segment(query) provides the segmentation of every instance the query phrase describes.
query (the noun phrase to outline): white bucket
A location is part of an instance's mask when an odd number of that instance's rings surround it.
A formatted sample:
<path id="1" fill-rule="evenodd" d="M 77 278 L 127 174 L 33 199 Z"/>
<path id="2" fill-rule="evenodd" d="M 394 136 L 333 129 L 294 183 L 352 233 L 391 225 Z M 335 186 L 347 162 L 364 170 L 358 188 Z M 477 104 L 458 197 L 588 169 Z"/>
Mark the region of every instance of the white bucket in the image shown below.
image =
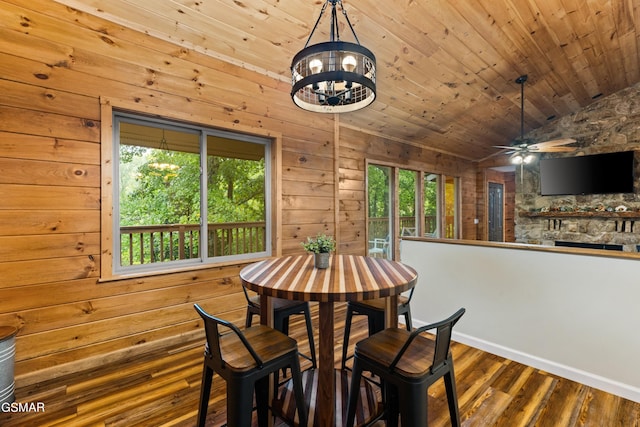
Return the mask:
<path id="1" fill-rule="evenodd" d="M 15 336 L 17 332 L 16 328 L 5 326 L 0 326 L 0 404 L 14 402 L 15 398 L 14 391 L 15 387 L 14 374 L 15 352 Z"/>

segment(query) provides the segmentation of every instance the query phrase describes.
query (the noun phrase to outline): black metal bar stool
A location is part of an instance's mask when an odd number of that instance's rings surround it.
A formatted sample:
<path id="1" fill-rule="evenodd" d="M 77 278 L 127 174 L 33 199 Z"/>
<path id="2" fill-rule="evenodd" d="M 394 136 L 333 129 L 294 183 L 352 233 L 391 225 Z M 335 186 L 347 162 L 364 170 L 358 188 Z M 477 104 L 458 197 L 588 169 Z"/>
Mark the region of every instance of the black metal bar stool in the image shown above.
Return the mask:
<path id="1" fill-rule="evenodd" d="M 311 361 L 313 368 L 317 368 L 315 344 L 312 324 L 309 303 L 305 301 L 298 301 L 274 298 L 273 302 L 274 328 L 288 336 L 289 328 L 289 318 L 293 315 L 304 315 L 309 343 L 310 351 L 310 355 L 300 353 L 300 356 Z M 247 303 L 247 309 L 245 325 L 248 329 L 252 324 L 253 316 L 260 316 L 260 299 L 259 295 L 250 296 L 243 285 L 243 289 Z"/>
<path id="2" fill-rule="evenodd" d="M 342 352 L 342 369 L 347 369 L 346 364 L 354 355 L 347 356 L 348 351 L 352 318 L 355 315 L 367 315 L 369 336 L 383 330 L 385 326 L 385 309 L 386 301 L 382 298 L 370 300 L 356 301 L 348 302 L 347 307 Z M 397 311 L 399 316 L 404 316 L 406 329 L 412 331 L 412 322 L 410 304 L 411 299 L 415 288 L 412 288 L 407 296 L 401 294 L 398 298 L 398 307 Z"/>
<path id="3" fill-rule="evenodd" d="M 280 332 L 265 325 L 260 325 L 248 328 L 243 332 L 231 323 L 208 314 L 195 303 L 195 308 L 204 321 L 206 339 L 201 390 L 197 426 L 204 427 L 206 418 L 213 375 L 214 371 L 227 382 L 227 427 L 250 427 L 252 419 L 253 399 L 255 391 L 259 427 L 268 425 L 269 391 L 269 374 L 276 374 L 276 383 L 279 369 L 290 368 L 293 384 L 296 404 L 301 425 L 307 426 L 307 411 L 304 399 L 296 341 Z"/>
<path id="4" fill-rule="evenodd" d="M 452 426 L 460 427 L 460 420 L 452 356 L 450 351 L 452 328 L 466 311 L 463 307 L 447 319 L 422 327 L 410 332 L 397 328 L 388 328 L 357 343 L 355 350 L 352 380 L 352 385 L 359 385 L 364 370 L 381 377 L 387 426 L 397 426 L 400 414 L 402 427 L 427 427 L 427 393 L 428 387 L 443 376 Z M 350 393 L 347 414 L 347 427 L 353 427 L 359 393 Z M 436 329 L 435 339 L 421 335 L 426 331 Z"/>

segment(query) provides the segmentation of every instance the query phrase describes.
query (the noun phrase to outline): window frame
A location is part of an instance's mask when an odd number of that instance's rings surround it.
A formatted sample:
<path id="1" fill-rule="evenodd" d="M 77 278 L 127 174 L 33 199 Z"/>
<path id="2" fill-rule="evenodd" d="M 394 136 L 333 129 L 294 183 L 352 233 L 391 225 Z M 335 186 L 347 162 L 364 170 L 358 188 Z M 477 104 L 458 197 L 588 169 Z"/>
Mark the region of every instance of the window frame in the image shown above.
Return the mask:
<path id="1" fill-rule="evenodd" d="M 460 177 L 441 172 L 439 173 L 429 170 L 388 162 L 365 159 L 365 200 L 366 212 L 365 249 L 368 253 L 369 237 L 369 208 L 368 173 L 370 165 L 390 168 L 391 172 L 390 193 L 392 198 L 390 206 L 391 237 L 389 243 L 392 249 L 393 259 L 399 259 L 399 245 L 401 230 L 399 212 L 399 174 L 401 169 L 416 173 L 415 198 L 417 207 L 416 218 L 419 222 L 416 227 L 417 237 L 424 237 L 424 218 L 425 220 L 423 185 L 424 177 L 429 174 L 438 176 L 438 191 L 437 195 L 439 202 L 436 221 L 437 221 L 437 239 L 445 235 L 445 223 L 444 219 L 445 211 L 445 181 L 447 177 L 454 180 L 455 188 L 454 201 L 454 239 L 459 239 L 460 231 L 459 219 L 461 215 L 460 190 L 459 191 Z"/>
<path id="2" fill-rule="evenodd" d="M 276 237 L 282 225 L 281 210 L 281 137 L 279 133 L 235 125 L 230 127 L 228 123 L 222 123 L 203 116 L 195 118 L 190 114 L 181 113 L 159 107 L 148 108 L 144 111 L 135 103 L 103 97 L 101 101 L 101 190 L 102 194 L 101 217 L 102 230 L 101 239 L 100 281 L 117 280 L 123 278 L 154 275 L 240 264 L 257 261 L 272 256 L 281 256 L 281 241 Z M 265 250 L 248 254 L 232 255 L 215 257 L 205 256 L 206 252 L 200 252 L 199 257 L 189 260 L 179 260 L 133 267 L 119 268 L 120 263 L 119 222 L 118 207 L 116 207 L 119 182 L 119 155 L 116 151 L 119 147 L 119 135 L 116 143 L 116 115 L 163 125 L 172 125 L 185 128 L 202 130 L 200 147 L 201 171 L 205 171 L 206 153 L 206 144 L 202 144 L 209 135 L 224 136 L 248 142 L 260 142 L 265 144 L 265 217 L 266 227 Z M 206 184 L 201 177 L 201 205 L 205 205 L 201 212 L 206 212 Z M 200 220 L 200 234 L 207 229 L 206 221 Z"/>
<path id="3" fill-rule="evenodd" d="M 367 256 L 372 256 L 370 245 L 373 244 L 375 249 L 382 249 L 383 258 L 389 259 L 393 259 L 396 245 L 394 236 L 396 235 L 398 224 L 396 224 L 397 214 L 397 179 L 396 175 L 397 171 L 393 166 L 379 162 L 371 162 L 367 161 L 365 169 L 366 173 L 365 182 L 365 200 L 366 210 L 365 215 L 366 219 L 365 226 L 366 248 L 365 252 Z M 389 170 L 387 187 L 388 191 L 388 207 L 389 211 L 388 216 L 388 234 L 383 242 L 376 243 L 376 240 L 383 240 L 371 236 L 370 226 L 369 226 L 371 218 L 369 192 L 370 177 L 369 171 L 372 166 Z M 380 243 L 383 247 L 376 247 Z"/>

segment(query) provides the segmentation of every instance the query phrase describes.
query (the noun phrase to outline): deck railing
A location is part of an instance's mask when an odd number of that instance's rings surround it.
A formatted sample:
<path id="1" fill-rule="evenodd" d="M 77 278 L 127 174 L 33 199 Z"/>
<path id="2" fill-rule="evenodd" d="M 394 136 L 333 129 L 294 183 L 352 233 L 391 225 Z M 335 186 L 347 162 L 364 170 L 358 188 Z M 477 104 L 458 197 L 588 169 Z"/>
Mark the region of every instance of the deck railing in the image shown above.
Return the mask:
<path id="1" fill-rule="evenodd" d="M 166 225 L 131 226 L 121 227 L 121 262 L 123 266 L 145 264 L 196 258 L 200 256 L 200 226 L 196 224 L 170 224 Z M 207 240 L 209 257 L 213 257 L 266 251 L 266 222 L 240 222 L 238 223 L 221 223 L 209 224 Z M 370 240 L 376 238 L 387 239 L 389 234 L 389 218 L 369 218 L 369 232 Z M 415 217 L 401 217 L 400 222 L 401 228 L 415 228 Z M 429 216 L 425 218 L 424 230 L 435 230 L 436 216 Z"/>
<path id="2" fill-rule="evenodd" d="M 196 258 L 200 257 L 200 226 L 196 224 L 170 224 L 166 225 L 131 226 L 121 227 L 120 241 L 121 245 L 121 262 L 123 266 L 145 264 Z M 241 222 L 239 223 L 223 223 L 209 224 L 207 240 L 209 257 L 213 257 L 258 252 L 264 251 L 266 247 L 266 222 Z"/>
<path id="3" fill-rule="evenodd" d="M 389 218 L 385 217 L 381 217 L 379 218 L 369 218 L 369 236 L 371 241 L 375 238 L 387 239 L 389 232 Z M 416 221 L 414 217 L 400 217 L 400 228 L 399 232 L 406 228 L 416 228 Z M 436 216 L 426 216 L 423 230 L 427 233 L 436 230 Z"/>

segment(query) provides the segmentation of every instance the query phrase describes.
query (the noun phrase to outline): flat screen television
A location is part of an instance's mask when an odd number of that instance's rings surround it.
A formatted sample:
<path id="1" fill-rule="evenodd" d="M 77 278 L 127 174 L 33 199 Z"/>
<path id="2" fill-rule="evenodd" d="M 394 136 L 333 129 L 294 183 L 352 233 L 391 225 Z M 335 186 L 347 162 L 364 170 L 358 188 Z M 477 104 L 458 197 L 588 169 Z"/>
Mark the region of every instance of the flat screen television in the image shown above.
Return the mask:
<path id="1" fill-rule="evenodd" d="M 540 159 L 540 195 L 569 195 L 592 194 L 629 193 L 634 192 L 634 151 L 619 152 L 584 156 Z"/>

